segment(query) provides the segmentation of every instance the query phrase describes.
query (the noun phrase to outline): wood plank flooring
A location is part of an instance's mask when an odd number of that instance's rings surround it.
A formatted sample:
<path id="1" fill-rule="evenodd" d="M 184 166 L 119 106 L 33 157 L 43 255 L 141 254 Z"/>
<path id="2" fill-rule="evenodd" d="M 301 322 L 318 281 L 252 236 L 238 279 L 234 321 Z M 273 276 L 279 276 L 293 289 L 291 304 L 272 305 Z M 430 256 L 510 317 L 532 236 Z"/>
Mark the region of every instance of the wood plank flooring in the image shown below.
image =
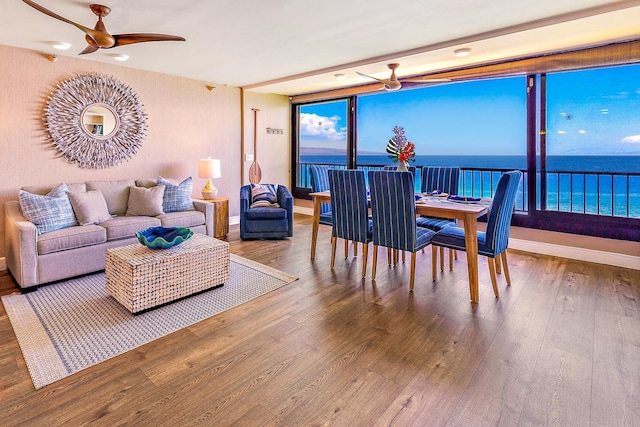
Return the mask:
<path id="1" fill-rule="evenodd" d="M 431 280 L 431 250 L 418 254 L 416 291 L 409 293 L 410 262 L 389 268 L 384 250 L 379 252 L 377 279 L 360 279 L 362 257 L 344 259 L 340 249 L 334 270 L 330 269 L 330 227 L 320 226 L 316 261 L 309 260 L 311 218 L 296 215 L 294 238 L 281 241 L 240 241 L 238 226 L 232 226 L 228 240 L 234 253 L 299 276 L 300 280 L 252 301 L 35 391 L 4 307 L 0 305 L 0 425 L 84 425 L 186 426 L 191 425 L 236 426 L 498 426 L 560 425 L 575 426 L 640 426 L 640 271 L 510 251 L 511 288 L 499 274 L 500 299 L 494 299 L 486 261 L 480 258 L 480 304 L 469 303 L 465 255 L 461 252 L 452 272 L 445 270 L 434 284 Z M 11 276 L 0 272 L 0 296 L 17 291 Z"/>

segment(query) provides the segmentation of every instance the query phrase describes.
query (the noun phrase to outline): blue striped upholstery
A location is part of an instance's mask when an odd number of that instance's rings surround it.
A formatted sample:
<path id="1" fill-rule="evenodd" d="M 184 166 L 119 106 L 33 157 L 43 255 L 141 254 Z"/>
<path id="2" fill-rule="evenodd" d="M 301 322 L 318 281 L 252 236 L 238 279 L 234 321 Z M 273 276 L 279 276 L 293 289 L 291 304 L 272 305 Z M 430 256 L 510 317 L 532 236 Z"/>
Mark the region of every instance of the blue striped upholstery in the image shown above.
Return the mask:
<path id="1" fill-rule="evenodd" d="M 360 170 L 346 170 L 330 169 L 328 173 L 329 187 L 331 194 L 332 218 L 333 223 L 332 232 L 332 236 L 344 239 L 363 243 L 367 243 L 371 242 L 371 224 L 369 219 L 367 197 L 364 172 Z"/>
<path id="2" fill-rule="evenodd" d="M 422 174 L 421 191 L 424 193 L 431 192 L 436 190 L 453 195 L 458 194 L 458 188 L 460 168 L 456 167 L 422 167 Z M 455 226 L 457 222 L 453 219 L 449 219 L 426 216 L 420 216 L 416 222 L 419 227 L 427 228 L 436 232 L 448 227 Z"/>
<path id="3" fill-rule="evenodd" d="M 521 172 L 517 171 L 512 171 L 504 174 L 499 180 L 493 200 L 488 218 L 486 232 L 478 231 L 478 250 L 479 254 L 489 257 L 494 258 L 507 248 L 510 228 L 510 223 L 515 203 L 516 194 L 521 176 Z M 465 250 L 464 232 L 462 228 L 452 227 L 439 231 L 433 239 L 433 244 L 454 249 Z"/>
<path id="4" fill-rule="evenodd" d="M 383 167 L 383 170 L 388 171 L 393 171 L 397 170 L 397 167 L 399 166 L 393 165 L 387 165 Z M 408 166 L 407 168 L 409 172 L 411 172 L 414 179 L 415 182 L 415 177 L 417 170 L 418 169 L 414 166 Z"/>
<path id="5" fill-rule="evenodd" d="M 312 192 L 320 192 L 329 190 L 329 186 L 328 173 L 329 167 L 322 165 L 310 165 L 311 189 Z M 327 203 L 322 203 L 321 208 L 320 223 L 328 225 L 332 225 L 331 205 Z"/>
<path id="6" fill-rule="evenodd" d="M 423 167 L 422 171 L 421 192 L 425 193 L 437 190 L 453 195 L 457 195 L 460 171 L 460 168 L 456 167 Z"/>
<path id="7" fill-rule="evenodd" d="M 373 223 L 374 263 L 373 268 L 373 279 L 375 279 L 375 265 L 377 258 L 377 246 L 383 246 L 388 248 L 411 252 L 411 280 L 410 287 L 412 291 L 415 274 L 415 253 L 430 244 L 432 238 L 435 234 L 432 230 L 416 227 L 416 220 L 414 182 L 413 175 L 409 172 L 369 171 L 368 177 L 370 188 L 372 217 Z"/>
<path id="8" fill-rule="evenodd" d="M 486 232 L 478 231 L 478 253 L 492 259 L 502 254 L 505 265 L 505 271 L 508 275 L 505 252 L 508 246 L 511 219 L 515 204 L 516 195 L 521 177 L 521 171 L 511 171 L 502 175 L 498 183 L 494 196 L 488 218 Z M 465 236 L 463 228 L 453 227 L 448 227 L 437 233 L 433 238 L 433 245 L 465 251 Z M 489 263 L 495 292 L 498 297 L 495 281 L 495 274 L 493 264 Z M 508 284 L 511 279 L 507 278 Z"/>
<path id="9" fill-rule="evenodd" d="M 369 171 L 369 178 L 373 227 L 373 241 L 374 245 L 395 249 L 414 252 L 430 244 L 431 238 L 435 233 L 429 230 L 416 227 L 415 203 L 413 178 L 410 172 Z"/>
<path id="10" fill-rule="evenodd" d="M 333 268 L 335 260 L 336 244 L 337 238 L 345 239 L 345 259 L 347 255 L 347 249 L 348 241 L 353 241 L 356 249 L 358 241 L 363 244 L 363 255 L 362 278 L 366 277 L 366 268 L 368 253 L 368 243 L 372 241 L 372 225 L 369 217 L 366 185 L 364 172 L 360 170 L 347 170 L 329 169 L 328 175 L 331 198 L 332 218 L 332 246 L 331 267 Z"/>

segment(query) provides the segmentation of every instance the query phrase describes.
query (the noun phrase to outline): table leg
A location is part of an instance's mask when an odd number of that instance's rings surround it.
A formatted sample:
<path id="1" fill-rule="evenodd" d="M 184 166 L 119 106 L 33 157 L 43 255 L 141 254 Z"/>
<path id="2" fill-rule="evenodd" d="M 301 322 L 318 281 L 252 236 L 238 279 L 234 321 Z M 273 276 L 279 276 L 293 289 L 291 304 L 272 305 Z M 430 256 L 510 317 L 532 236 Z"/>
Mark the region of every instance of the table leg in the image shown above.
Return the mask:
<path id="1" fill-rule="evenodd" d="M 318 197 L 314 197 L 314 209 L 313 222 L 312 235 L 311 250 L 310 259 L 314 259 L 315 257 L 317 238 L 319 227 L 320 215 L 321 207 L 321 203 Z"/>
<path id="2" fill-rule="evenodd" d="M 477 234 L 477 219 L 474 214 L 466 216 L 464 220 L 465 240 L 465 244 L 467 256 L 468 272 L 470 293 L 471 303 L 478 303 L 479 298 L 478 281 L 478 257 Z"/>

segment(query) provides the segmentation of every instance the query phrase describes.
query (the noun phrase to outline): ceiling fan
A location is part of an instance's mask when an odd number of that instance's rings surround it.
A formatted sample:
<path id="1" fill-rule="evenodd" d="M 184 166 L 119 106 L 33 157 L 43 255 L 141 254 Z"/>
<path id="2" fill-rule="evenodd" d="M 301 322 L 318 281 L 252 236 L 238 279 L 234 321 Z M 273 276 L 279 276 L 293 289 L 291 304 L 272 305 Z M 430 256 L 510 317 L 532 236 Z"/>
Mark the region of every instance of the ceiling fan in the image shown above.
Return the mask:
<path id="1" fill-rule="evenodd" d="M 95 4 L 89 6 L 92 12 L 98 16 L 98 20 L 93 29 L 83 26 L 61 16 L 29 0 L 23 0 L 26 4 L 47 15 L 76 27 L 85 33 L 85 39 L 89 45 L 79 54 L 86 54 L 95 52 L 100 48 L 107 49 L 120 46 L 143 42 L 160 41 L 186 41 L 183 37 L 170 35 L 146 33 L 128 34 L 112 35 L 108 33 L 102 19 L 110 13 L 111 9 L 106 6 Z"/>
<path id="2" fill-rule="evenodd" d="M 379 82 L 383 83 L 385 91 L 397 91 L 402 87 L 402 83 L 408 82 L 415 83 L 433 83 L 448 82 L 452 79 L 404 79 L 400 81 L 395 74 L 395 70 L 399 67 L 399 63 L 391 63 L 386 66 L 391 70 L 391 74 L 389 79 L 381 79 L 356 71 L 357 74 L 363 77 L 379 81 Z"/>

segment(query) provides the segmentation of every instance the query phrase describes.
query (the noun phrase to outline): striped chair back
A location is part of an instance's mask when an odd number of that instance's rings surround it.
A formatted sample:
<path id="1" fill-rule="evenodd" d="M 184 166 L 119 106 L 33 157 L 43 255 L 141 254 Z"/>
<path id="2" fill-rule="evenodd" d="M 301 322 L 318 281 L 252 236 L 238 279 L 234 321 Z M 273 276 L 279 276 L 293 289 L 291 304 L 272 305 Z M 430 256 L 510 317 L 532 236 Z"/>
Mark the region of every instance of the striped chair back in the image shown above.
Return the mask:
<path id="1" fill-rule="evenodd" d="M 328 172 L 329 187 L 331 195 L 331 209 L 333 221 L 332 236 L 352 241 L 367 243 L 371 242 L 371 229 L 369 220 L 367 196 L 364 171 L 358 170 L 346 170 L 330 169 Z"/>
<path id="2" fill-rule="evenodd" d="M 522 173 L 519 171 L 511 171 L 502 175 L 499 181 L 495 192 L 487 222 L 486 237 L 486 245 L 493 250 L 493 254 L 496 255 L 507 249 L 510 229 L 511 220 L 515 204 L 515 200 L 519 185 Z"/>
<path id="3" fill-rule="evenodd" d="M 414 252 L 416 244 L 416 223 L 414 182 L 413 175 L 409 172 L 369 171 L 368 176 L 370 188 L 372 217 L 373 223 L 373 244 L 389 248 Z"/>
<path id="4" fill-rule="evenodd" d="M 329 190 L 329 186 L 328 175 L 329 167 L 324 165 L 311 165 L 309 166 L 311 181 L 311 188 L 312 192 L 320 192 Z M 331 211 L 331 204 L 323 203 L 321 207 L 321 213 L 326 213 Z"/>
<path id="5" fill-rule="evenodd" d="M 385 171 L 395 171 L 397 170 L 397 166 L 395 165 L 387 165 L 383 167 L 384 172 Z M 411 172 L 414 179 L 415 181 L 415 178 L 417 170 L 416 166 L 408 166 L 407 168 L 409 172 Z"/>
<path id="6" fill-rule="evenodd" d="M 425 193 L 438 190 L 451 195 L 457 195 L 459 182 L 460 168 L 458 167 L 423 167 L 422 169 L 421 192 Z"/>

